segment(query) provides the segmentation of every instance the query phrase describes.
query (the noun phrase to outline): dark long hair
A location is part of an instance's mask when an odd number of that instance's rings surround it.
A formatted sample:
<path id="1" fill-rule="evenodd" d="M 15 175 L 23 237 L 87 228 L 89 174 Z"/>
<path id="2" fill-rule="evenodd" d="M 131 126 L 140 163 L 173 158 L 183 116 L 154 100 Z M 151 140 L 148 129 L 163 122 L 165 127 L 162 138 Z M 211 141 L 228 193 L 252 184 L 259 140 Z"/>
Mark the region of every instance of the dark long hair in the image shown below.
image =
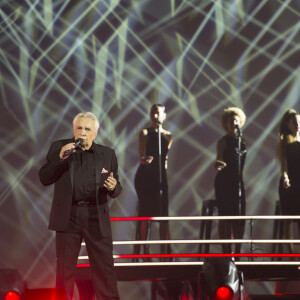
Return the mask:
<path id="1" fill-rule="evenodd" d="M 290 130 L 288 126 L 288 122 L 299 114 L 296 110 L 292 109 L 288 109 L 290 110 L 286 111 L 281 120 L 279 128 L 279 133 L 277 149 L 277 155 L 280 161 L 282 158 L 286 156 L 286 149 L 287 145 L 290 141 L 290 134 L 291 134 Z"/>
<path id="2" fill-rule="evenodd" d="M 292 118 L 298 116 L 296 115 L 300 115 L 293 109 L 289 109 L 283 116 L 280 123 L 279 130 L 279 137 L 283 137 L 282 138 L 286 137 L 291 133 L 288 127 L 288 123 L 291 119 Z"/>

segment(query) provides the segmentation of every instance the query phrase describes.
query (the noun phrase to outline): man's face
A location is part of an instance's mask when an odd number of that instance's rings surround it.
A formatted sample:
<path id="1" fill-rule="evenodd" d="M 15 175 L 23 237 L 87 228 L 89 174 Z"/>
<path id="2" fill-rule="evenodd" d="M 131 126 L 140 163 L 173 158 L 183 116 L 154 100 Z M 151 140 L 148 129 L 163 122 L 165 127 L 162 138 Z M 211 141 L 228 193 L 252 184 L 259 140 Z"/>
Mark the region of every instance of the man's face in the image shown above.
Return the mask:
<path id="1" fill-rule="evenodd" d="M 78 119 L 74 125 L 74 134 L 75 140 L 82 137 L 83 141 L 81 145 L 81 148 L 86 149 L 90 148 L 94 139 L 96 138 L 97 133 L 95 125 L 95 121 L 90 118 L 82 117 Z"/>

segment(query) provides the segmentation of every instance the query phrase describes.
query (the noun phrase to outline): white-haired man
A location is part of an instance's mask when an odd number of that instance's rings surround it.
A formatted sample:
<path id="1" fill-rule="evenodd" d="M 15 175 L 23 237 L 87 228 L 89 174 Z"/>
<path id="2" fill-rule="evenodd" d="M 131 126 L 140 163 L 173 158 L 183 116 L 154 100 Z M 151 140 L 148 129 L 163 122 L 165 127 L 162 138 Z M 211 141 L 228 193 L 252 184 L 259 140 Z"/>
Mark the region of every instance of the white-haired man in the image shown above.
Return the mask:
<path id="1" fill-rule="evenodd" d="M 90 112 L 81 112 L 73 119 L 74 138 L 56 141 L 51 144 L 46 158 L 46 162 L 41 168 L 39 174 L 41 183 L 46 186 L 54 183 L 54 193 L 50 215 L 49 230 L 56 230 L 56 253 L 57 259 L 56 282 L 57 289 L 64 291 L 63 299 L 72 299 L 77 261 L 82 241 L 85 240 L 91 268 L 93 285 L 97 299 L 119 299 L 116 276 L 113 268 L 112 243 L 112 237 L 109 210 L 107 200 L 107 195 L 115 199 L 121 192 L 122 188 L 118 176 L 118 165 L 115 153 L 113 149 L 94 143 L 99 127 L 99 122 L 96 116 Z"/>

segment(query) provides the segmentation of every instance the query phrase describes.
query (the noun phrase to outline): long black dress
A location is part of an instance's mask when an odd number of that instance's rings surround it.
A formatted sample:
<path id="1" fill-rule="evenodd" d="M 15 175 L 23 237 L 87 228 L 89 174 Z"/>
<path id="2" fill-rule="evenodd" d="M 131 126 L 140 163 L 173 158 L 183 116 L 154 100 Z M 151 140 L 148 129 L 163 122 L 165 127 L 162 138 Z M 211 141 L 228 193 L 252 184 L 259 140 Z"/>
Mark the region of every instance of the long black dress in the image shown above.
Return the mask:
<path id="1" fill-rule="evenodd" d="M 230 215 L 245 215 L 245 193 L 243 179 L 241 174 L 241 212 L 239 206 L 239 183 L 238 160 L 238 139 L 228 135 L 226 135 L 222 138 L 225 143 L 225 147 L 223 155 L 223 160 L 227 165 L 221 170 L 217 174 L 215 180 L 215 191 L 219 215 L 225 216 Z M 241 159 L 241 170 L 243 171 L 246 154 L 246 148 L 245 143 L 242 142 L 241 145 L 242 154 Z"/>
<path id="2" fill-rule="evenodd" d="M 286 151 L 287 163 L 287 170 L 289 179 L 291 186 L 288 188 L 284 188 L 282 183 L 284 179 L 280 178 L 279 192 L 282 214 L 287 215 L 300 215 L 300 142 L 296 141 L 287 145 Z"/>
<path id="3" fill-rule="evenodd" d="M 138 211 L 138 215 L 143 217 L 160 216 L 168 216 L 168 188 L 167 175 L 165 167 L 165 163 L 168 150 L 169 141 L 161 134 L 161 156 L 162 178 L 162 195 L 160 198 L 159 175 L 159 165 L 158 134 L 153 128 L 148 128 L 148 140 L 146 146 L 146 156 L 154 156 L 153 160 L 149 165 L 141 164 L 139 166 L 135 178 L 135 187 L 139 202 Z"/>

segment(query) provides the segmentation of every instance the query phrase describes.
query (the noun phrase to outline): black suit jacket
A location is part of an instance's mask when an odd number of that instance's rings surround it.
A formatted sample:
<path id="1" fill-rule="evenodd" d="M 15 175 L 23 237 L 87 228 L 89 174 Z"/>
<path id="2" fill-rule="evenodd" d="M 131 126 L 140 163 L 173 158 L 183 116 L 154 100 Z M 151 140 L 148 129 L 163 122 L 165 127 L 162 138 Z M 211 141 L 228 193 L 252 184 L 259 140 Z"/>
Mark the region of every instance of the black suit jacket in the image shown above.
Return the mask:
<path id="1" fill-rule="evenodd" d="M 68 139 L 56 141 L 52 143 L 49 150 L 46 159 L 46 163 L 40 168 L 39 175 L 41 183 L 46 186 L 54 183 L 54 193 L 51 210 L 49 224 L 49 230 L 64 231 L 68 224 L 70 216 L 72 203 L 74 157 L 72 154 L 65 160 L 61 162 L 59 155 L 61 148 L 68 143 L 74 142 L 74 138 L 72 139 Z M 122 192 L 122 187 L 119 181 L 118 172 L 118 164 L 114 149 L 109 148 L 101 145 L 95 144 L 94 152 L 95 158 L 96 197 L 100 230 L 103 237 L 111 235 L 111 230 L 109 210 L 107 202 L 107 195 L 113 198 L 117 197 Z M 113 172 L 114 177 L 117 181 L 117 185 L 113 191 L 109 192 L 103 187 L 104 182 L 110 173 Z"/>

